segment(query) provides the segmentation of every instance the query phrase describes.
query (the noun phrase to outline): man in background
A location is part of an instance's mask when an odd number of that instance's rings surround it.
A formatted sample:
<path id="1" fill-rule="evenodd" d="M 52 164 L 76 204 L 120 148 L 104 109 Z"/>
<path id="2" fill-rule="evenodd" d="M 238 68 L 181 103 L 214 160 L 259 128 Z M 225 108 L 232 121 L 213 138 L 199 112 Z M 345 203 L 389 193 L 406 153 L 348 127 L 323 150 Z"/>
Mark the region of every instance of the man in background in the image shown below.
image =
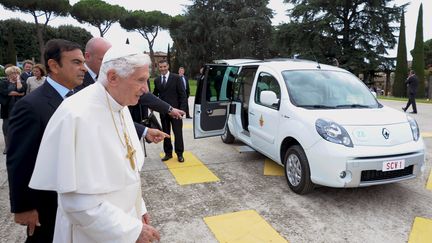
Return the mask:
<path id="1" fill-rule="evenodd" d="M 185 90 L 179 75 L 169 72 L 169 66 L 167 60 L 162 60 L 158 62 L 158 67 L 160 74 L 154 81 L 155 86 L 154 90 L 154 94 L 164 101 L 168 103 L 173 107 L 182 110 L 186 110 L 187 100 Z M 172 129 L 175 137 L 174 148 L 179 162 L 184 162 L 183 151 L 184 153 L 184 148 L 182 130 L 182 125 L 183 123 L 181 119 L 175 119 L 165 114 L 160 113 L 162 129 L 165 133 L 170 134 Z M 162 161 L 166 161 L 172 158 L 173 147 L 170 138 L 166 138 L 164 141 L 164 149 L 165 155 L 162 159 Z"/>
<path id="2" fill-rule="evenodd" d="M 178 73 L 182 81 L 182 83 L 184 87 L 186 94 L 187 99 L 189 99 L 190 94 L 190 90 L 189 81 L 187 77 L 184 75 L 185 71 L 184 67 L 180 67 L 178 71 Z M 187 101 L 185 113 L 186 113 L 186 118 L 193 118 L 190 115 L 189 110 L 189 106 Z"/>
<path id="3" fill-rule="evenodd" d="M 32 71 L 34 64 L 35 63 L 31 60 L 25 60 L 23 63 L 23 72 L 22 72 L 20 77 L 23 82 L 26 82 L 29 77 L 33 76 Z"/>
<path id="4" fill-rule="evenodd" d="M 405 113 L 411 104 L 412 106 L 413 111 L 410 113 L 415 114 L 417 113 L 417 110 L 415 98 L 417 91 L 419 81 L 414 71 L 411 68 L 409 76 L 405 82 L 405 83 L 407 86 L 408 97 L 408 101 L 405 107 L 403 108 L 402 108 Z"/>

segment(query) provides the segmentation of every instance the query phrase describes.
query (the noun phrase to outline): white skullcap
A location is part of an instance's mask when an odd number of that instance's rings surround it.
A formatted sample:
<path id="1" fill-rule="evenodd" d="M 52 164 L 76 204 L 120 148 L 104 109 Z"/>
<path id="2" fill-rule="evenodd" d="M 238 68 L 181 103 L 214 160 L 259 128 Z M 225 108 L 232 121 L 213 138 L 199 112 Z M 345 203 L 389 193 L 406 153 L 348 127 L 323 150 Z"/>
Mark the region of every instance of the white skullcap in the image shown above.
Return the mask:
<path id="1" fill-rule="evenodd" d="M 102 63 L 104 63 L 115 60 L 115 59 L 124 58 L 130 56 L 142 54 L 143 52 L 139 50 L 128 44 L 123 44 L 119 45 L 113 45 L 105 54 L 103 58 Z"/>

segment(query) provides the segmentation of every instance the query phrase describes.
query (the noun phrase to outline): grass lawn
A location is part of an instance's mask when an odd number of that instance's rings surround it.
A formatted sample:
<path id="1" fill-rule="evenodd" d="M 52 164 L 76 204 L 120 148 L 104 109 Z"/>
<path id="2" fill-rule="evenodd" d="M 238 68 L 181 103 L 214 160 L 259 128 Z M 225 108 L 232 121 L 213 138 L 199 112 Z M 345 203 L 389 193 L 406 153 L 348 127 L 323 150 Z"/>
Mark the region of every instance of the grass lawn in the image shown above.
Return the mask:
<path id="1" fill-rule="evenodd" d="M 408 99 L 408 98 L 399 97 L 387 96 L 379 96 L 376 98 L 386 100 L 405 101 L 409 100 Z M 423 103 L 432 104 L 432 100 L 428 100 L 424 98 L 420 99 L 421 98 L 416 98 L 416 103 Z"/>

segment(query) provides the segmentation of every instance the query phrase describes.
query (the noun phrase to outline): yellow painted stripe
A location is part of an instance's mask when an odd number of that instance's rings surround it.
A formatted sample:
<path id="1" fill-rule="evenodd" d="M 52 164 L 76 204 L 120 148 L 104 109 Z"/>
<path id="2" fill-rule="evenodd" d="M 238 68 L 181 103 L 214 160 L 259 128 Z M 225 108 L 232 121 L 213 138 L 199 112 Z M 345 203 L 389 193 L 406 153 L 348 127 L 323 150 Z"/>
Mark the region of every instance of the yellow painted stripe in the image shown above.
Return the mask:
<path id="1" fill-rule="evenodd" d="M 183 124 L 183 129 L 192 129 L 193 128 L 193 124 L 191 123 L 186 123 L 188 124 L 184 123 Z"/>
<path id="2" fill-rule="evenodd" d="M 219 181 L 219 178 L 214 174 L 197 158 L 190 152 L 184 152 L 183 154 L 185 161 L 182 163 L 178 162 L 176 154 L 174 154 L 172 159 L 164 162 L 172 174 L 175 178 L 179 185 L 185 185 L 198 183 L 211 182 Z M 161 152 L 160 156 L 162 157 L 165 155 Z"/>
<path id="3" fill-rule="evenodd" d="M 280 165 L 273 161 L 269 159 L 265 159 L 264 166 L 264 175 L 269 176 L 283 176 L 284 174 L 284 168 Z"/>
<path id="4" fill-rule="evenodd" d="M 420 217 L 416 217 L 409 237 L 408 243 L 428 243 L 432 242 L 432 220 Z"/>
<path id="5" fill-rule="evenodd" d="M 421 132 L 421 136 L 424 138 L 432 138 L 432 132 Z"/>
<path id="6" fill-rule="evenodd" d="M 265 242 L 280 243 L 287 243 L 288 241 L 278 234 L 279 233 L 270 226 L 255 210 L 245 210 L 247 211 L 242 211 L 215 216 L 205 217 L 204 220 L 207 225 L 213 233 L 218 241 L 222 243 L 261 243 Z"/>
<path id="7" fill-rule="evenodd" d="M 432 190 L 432 171 L 431 169 L 430 173 L 427 184 L 426 183 L 426 188 L 430 190 Z"/>

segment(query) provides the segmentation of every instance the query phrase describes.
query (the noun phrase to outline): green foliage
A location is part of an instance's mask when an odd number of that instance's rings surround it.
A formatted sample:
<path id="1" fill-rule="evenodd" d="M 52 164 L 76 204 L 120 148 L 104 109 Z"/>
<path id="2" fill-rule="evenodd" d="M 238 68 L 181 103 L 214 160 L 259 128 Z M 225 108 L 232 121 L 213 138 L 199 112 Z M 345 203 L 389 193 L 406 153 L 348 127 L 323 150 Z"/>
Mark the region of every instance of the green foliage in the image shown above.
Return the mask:
<path id="1" fill-rule="evenodd" d="M 425 64 L 426 66 L 431 65 L 432 65 L 432 39 L 430 39 L 425 42 L 424 43 L 424 52 Z"/>
<path id="2" fill-rule="evenodd" d="M 271 24 L 272 10 L 267 7 L 269 0 L 194 0 L 192 5 L 188 7 L 186 14 L 183 16 L 177 16 L 173 18 L 170 28 L 170 35 L 174 41 L 177 53 L 175 53 L 179 63 L 184 66 L 190 71 L 197 72 L 202 64 L 216 59 L 237 58 L 264 58 L 269 56 L 269 51 L 272 29 Z"/>
<path id="3" fill-rule="evenodd" d="M 416 97 L 421 98 L 425 97 L 425 84 L 424 79 L 425 81 L 424 74 L 425 65 L 424 61 L 423 30 L 423 10 L 422 5 L 421 3 L 419 10 L 417 24 L 416 33 L 416 37 L 415 41 L 414 48 L 411 53 L 413 57 L 412 68 L 414 70 L 419 81 L 419 83 Z"/>
<path id="4" fill-rule="evenodd" d="M 44 48 L 45 42 L 44 37 L 49 20 L 53 17 L 58 16 L 66 16 L 69 14 L 70 6 L 68 0 L 15 0 L 0 0 L 0 4 L 2 5 L 7 9 L 14 11 L 20 11 L 31 14 L 34 18 L 36 26 L 35 31 L 37 35 L 37 40 L 39 45 L 39 49 L 40 59 L 44 58 L 43 57 Z M 40 26 L 41 16 L 44 17 L 42 26 Z"/>
<path id="5" fill-rule="evenodd" d="M 116 5 L 111 5 L 101 0 L 82 0 L 73 5 L 71 11 L 71 15 L 81 23 L 88 23 L 98 28 L 101 37 L 103 37 L 109 29 L 113 23 L 118 22 L 122 16 L 123 16 L 128 12 L 123 7 Z"/>
<path id="6" fill-rule="evenodd" d="M 87 42 L 93 37 L 92 34 L 83 28 L 70 25 L 62 25 L 57 28 L 55 35 L 58 38 L 64 39 L 78 43 L 84 48 Z"/>
<path id="7" fill-rule="evenodd" d="M 399 39 L 398 43 L 397 60 L 395 74 L 394 83 L 392 88 L 392 92 L 393 96 L 398 97 L 406 97 L 406 89 L 405 80 L 407 79 L 408 73 L 407 53 L 406 46 L 405 22 L 404 14 L 402 11 L 401 19 Z"/>
<path id="8" fill-rule="evenodd" d="M 68 0 L 18 0 L 20 1 L 14 0 L 0 0 L 0 4 L 6 8 L 15 11 L 20 11 L 38 15 L 41 13 L 46 14 L 53 14 L 59 16 L 66 16 L 69 14 L 70 6 Z"/>
<path id="9" fill-rule="evenodd" d="M 278 39 L 274 43 L 283 44 L 282 48 L 276 46 L 272 50 L 289 49 L 281 53 L 292 55 L 298 53 L 303 55 L 314 56 L 319 60 L 337 59 L 341 67 L 356 73 L 372 70 L 376 70 L 381 63 L 385 62 L 386 49 L 394 48 L 397 40 L 393 34 L 397 28 L 391 24 L 397 21 L 404 6 L 390 6 L 392 0 L 369 1 L 369 0 L 338 1 L 328 0 L 283 0 L 295 6 L 287 12 L 291 18 L 292 22 L 279 27 L 275 35 Z"/>
<path id="10" fill-rule="evenodd" d="M 31 33 L 35 33 L 35 24 L 26 22 L 16 19 L 10 19 L 8 20 L 0 21 L 0 46 L 8 46 L 8 48 L 0 48 L 0 64 L 15 63 L 15 56 L 21 61 L 25 59 L 33 59 L 37 62 L 41 62 L 37 43 L 38 45 L 37 37 Z M 67 39 L 79 43 L 83 48 L 86 43 L 92 36 L 89 32 L 82 28 L 66 25 L 68 26 L 60 26 L 57 28 L 47 27 L 46 34 L 46 39 L 58 38 Z M 11 51 L 17 54 L 10 54 Z M 11 37 L 11 41 L 7 40 Z"/>
<path id="11" fill-rule="evenodd" d="M 142 10 L 138 10 L 129 13 L 125 17 L 120 20 L 120 25 L 128 31 L 136 31 L 142 35 L 146 40 L 148 44 L 150 53 L 150 57 L 153 64 L 155 61 L 154 56 L 154 52 L 153 47 L 155 39 L 158 34 L 160 29 L 165 29 L 169 27 L 172 17 L 159 11 L 146 12 Z M 152 75 L 155 75 L 155 70 L 152 68 Z"/>

